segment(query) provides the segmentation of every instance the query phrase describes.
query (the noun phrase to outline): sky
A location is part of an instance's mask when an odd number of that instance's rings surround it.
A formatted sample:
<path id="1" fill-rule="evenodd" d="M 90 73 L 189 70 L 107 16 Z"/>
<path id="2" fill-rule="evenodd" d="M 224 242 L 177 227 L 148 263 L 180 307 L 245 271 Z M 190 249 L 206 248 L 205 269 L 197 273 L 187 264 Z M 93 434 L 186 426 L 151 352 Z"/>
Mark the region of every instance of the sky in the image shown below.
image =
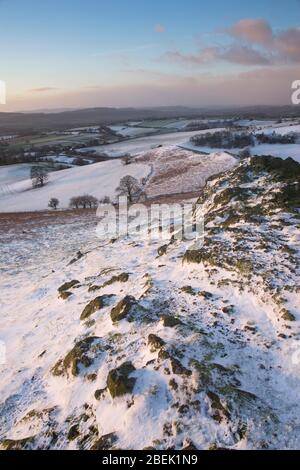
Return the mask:
<path id="1" fill-rule="evenodd" d="M 0 79 L 6 83 L 7 96 L 6 105 L 0 105 L 0 111 L 108 106 L 116 107 L 169 106 L 177 105 L 198 106 L 229 106 L 271 104 L 291 104 L 291 82 L 300 79 L 300 0 L 253 0 L 248 2 L 239 0 L 108 0 L 0 0 Z"/>

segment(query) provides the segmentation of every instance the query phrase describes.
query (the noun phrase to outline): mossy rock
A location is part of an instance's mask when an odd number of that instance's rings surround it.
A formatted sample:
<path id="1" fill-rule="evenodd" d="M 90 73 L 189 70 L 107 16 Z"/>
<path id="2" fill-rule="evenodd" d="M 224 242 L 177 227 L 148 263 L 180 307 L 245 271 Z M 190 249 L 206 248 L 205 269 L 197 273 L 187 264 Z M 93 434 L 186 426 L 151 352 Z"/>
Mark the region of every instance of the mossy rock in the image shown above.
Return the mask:
<path id="1" fill-rule="evenodd" d="M 126 362 L 117 368 L 110 371 L 107 378 L 107 387 L 113 399 L 114 398 L 119 397 L 132 392 L 136 383 L 136 379 L 128 376 L 135 371 L 135 367 L 133 366 L 131 362 Z"/>
<path id="2" fill-rule="evenodd" d="M 166 245 L 168 244 L 164 245 L 158 248 L 158 251 L 157 249 L 158 254 L 160 257 L 166 254 L 167 253 L 168 245 Z"/>
<path id="3" fill-rule="evenodd" d="M 161 361 L 163 361 L 169 359 L 171 357 L 169 352 L 167 351 L 163 348 L 162 347 L 159 351 L 158 355 L 158 359 Z"/>
<path id="4" fill-rule="evenodd" d="M 235 264 L 236 268 L 243 274 L 247 274 L 254 273 L 254 268 L 253 264 L 251 260 L 243 259 L 238 259 Z"/>
<path id="5" fill-rule="evenodd" d="M 101 399 L 104 395 L 107 389 L 108 388 L 103 388 L 105 389 L 97 389 L 94 394 L 94 396 L 97 401 L 101 400 Z"/>
<path id="6" fill-rule="evenodd" d="M 116 297 L 113 295 L 102 295 L 104 296 L 99 296 L 97 297 L 88 304 L 87 304 L 82 313 L 80 317 L 80 320 L 85 320 L 91 316 L 92 314 L 101 309 L 109 305 L 109 300 L 110 302 L 111 298 Z"/>
<path id="7" fill-rule="evenodd" d="M 63 284 L 63 285 L 58 288 L 58 292 L 62 292 L 67 291 L 73 287 L 81 283 L 77 280 L 73 280 L 68 282 L 67 282 Z"/>
<path id="8" fill-rule="evenodd" d="M 59 298 L 63 299 L 61 300 L 67 300 L 70 296 L 74 295 L 71 292 L 67 291 L 61 291 L 59 294 Z"/>
<path id="9" fill-rule="evenodd" d="M 172 373 L 176 375 L 183 375 L 188 376 L 192 375 L 192 372 L 183 366 L 180 361 L 175 358 L 172 357 L 170 360 Z"/>
<path id="10" fill-rule="evenodd" d="M 201 249 L 199 250 L 187 250 L 183 258 L 183 261 L 190 263 L 200 264 L 201 262 L 206 261 L 208 256 L 206 252 L 205 251 Z"/>
<path id="11" fill-rule="evenodd" d="M 67 354 L 63 360 L 58 361 L 52 369 L 53 375 L 58 376 L 62 375 L 70 370 L 71 374 L 74 376 L 78 376 L 80 373 L 80 367 L 89 368 L 93 363 L 94 359 L 93 355 L 103 349 L 99 343 L 100 338 L 96 337 L 89 337 L 82 340 L 75 344 L 74 348 Z"/>
<path id="12" fill-rule="evenodd" d="M 101 437 L 101 438 L 96 441 L 90 449 L 91 450 L 98 450 L 96 451 L 103 450 L 110 450 L 117 441 L 118 439 L 116 433 L 111 433 Z"/>
<path id="13" fill-rule="evenodd" d="M 126 295 L 111 311 L 111 319 L 113 323 L 117 323 L 119 321 L 126 318 L 130 321 L 133 321 L 135 313 L 139 310 L 140 311 L 145 310 L 140 306 L 134 296 Z"/>
<path id="14" fill-rule="evenodd" d="M 296 321 L 296 319 L 294 315 L 288 310 L 286 309 L 282 309 L 281 311 L 282 315 L 281 317 L 283 320 L 291 322 Z"/>
<path id="15" fill-rule="evenodd" d="M 160 319 L 165 327 L 175 327 L 182 324 L 182 323 L 178 318 L 168 315 L 161 315 Z"/>
<path id="16" fill-rule="evenodd" d="M 195 290 L 190 286 L 184 286 L 179 290 L 182 292 L 190 295 L 195 296 L 196 294 Z"/>
<path id="17" fill-rule="evenodd" d="M 124 283 L 128 281 L 129 277 L 129 274 L 127 273 L 122 273 L 118 275 L 115 275 L 110 279 L 103 284 L 102 287 L 104 287 L 112 284 L 118 282 Z"/>
<path id="18" fill-rule="evenodd" d="M 161 338 L 154 334 L 150 334 L 148 337 L 148 344 L 150 348 L 150 352 L 154 353 L 156 351 L 160 349 L 165 345 L 165 341 L 161 339 Z"/>
<path id="19" fill-rule="evenodd" d="M 79 424 L 74 424 L 69 430 L 67 435 L 67 439 L 70 441 L 72 441 L 76 439 L 80 435 L 79 430 Z"/>
<path id="20" fill-rule="evenodd" d="M 29 436 L 31 437 L 24 438 L 19 440 L 5 439 L 1 441 L 0 442 L 1 447 L 5 450 L 11 451 L 12 450 L 28 450 L 32 449 L 35 442 L 36 436 Z"/>
<path id="21" fill-rule="evenodd" d="M 230 418 L 230 414 L 226 407 L 221 403 L 221 400 L 219 396 L 215 393 L 211 391 L 207 391 L 207 395 L 210 400 L 211 407 L 212 411 L 212 418 L 219 423 L 221 423 L 224 419 L 228 419 Z"/>

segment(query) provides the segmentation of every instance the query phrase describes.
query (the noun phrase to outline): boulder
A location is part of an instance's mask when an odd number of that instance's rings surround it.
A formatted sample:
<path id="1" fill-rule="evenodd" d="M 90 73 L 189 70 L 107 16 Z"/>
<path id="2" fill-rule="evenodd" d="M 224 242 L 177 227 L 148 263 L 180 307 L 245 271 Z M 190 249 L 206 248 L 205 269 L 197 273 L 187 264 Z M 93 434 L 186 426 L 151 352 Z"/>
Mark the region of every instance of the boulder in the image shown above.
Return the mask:
<path id="1" fill-rule="evenodd" d="M 110 371 L 107 378 L 107 386 L 110 393 L 113 398 L 124 395 L 128 393 L 132 393 L 133 389 L 135 385 L 136 379 L 128 376 L 135 371 L 135 367 L 133 366 L 131 362 L 126 362 L 117 368 Z"/>

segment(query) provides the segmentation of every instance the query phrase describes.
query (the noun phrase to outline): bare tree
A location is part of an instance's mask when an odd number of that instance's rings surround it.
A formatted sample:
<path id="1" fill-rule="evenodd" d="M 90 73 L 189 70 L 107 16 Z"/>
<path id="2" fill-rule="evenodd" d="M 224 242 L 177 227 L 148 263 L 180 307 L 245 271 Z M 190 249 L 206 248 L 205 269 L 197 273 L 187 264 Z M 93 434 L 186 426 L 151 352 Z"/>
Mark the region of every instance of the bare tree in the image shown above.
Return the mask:
<path id="1" fill-rule="evenodd" d="M 137 179 L 129 175 L 127 175 L 122 178 L 118 187 L 116 190 L 120 196 L 121 195 L 127 196 L 129 203 L 132 203 L 136 201 L 141 191 L 141 187 Z"/>
<path id="2" fill-rule="evenodd" d="M 72 208 L 76 208 L 77 210 L 80 206 L 80 198 L 78 197 L 73 197 L 70 199 L 69 206 Z"/>
<path id="3" fill-rule="evenodd" d="M 98 206 L 98 199 L 91 195 L 84 195 L 82 198 L 82 202 L 85 206 L 84 208 L 88 207 L 90 208 L 94 208 Z"/>
<path id="4" fill-rule="evenodd" d="M 102 204 L 110 204 L 111 202 L 111 200 L 109 196 L 105 196 L 99 200 L 99 203 Z"/>
<path id="5" fill-rule="evenodd" d="M 34 166 L 31 168 L 31 172 L 30 176 L 32 181 L 32 184 L 33 188 L 42 187 L 43 187 L 48 180 L 49 178 L 47 170 L 43 167 L 38 166 Z"/>
<path id="6" fill-rule="evenodd" d="M 70 200 L 70 204 L 69 202 L 70 207 L 76 208 L 76 209 L 80 208 L 80 207 L 84 209 L 89 208 L 94 208 L 98 206 L 98 199 L 91 195 L 81 195 L 83 196 L 72 197 Z"/>
<path id="7" fill-rule="evenodd" d="M 59 204 L 59 200 L 56 198 L 51 198 L 48 204 L 48 207 L 53 209 L 56 210 Z"/>

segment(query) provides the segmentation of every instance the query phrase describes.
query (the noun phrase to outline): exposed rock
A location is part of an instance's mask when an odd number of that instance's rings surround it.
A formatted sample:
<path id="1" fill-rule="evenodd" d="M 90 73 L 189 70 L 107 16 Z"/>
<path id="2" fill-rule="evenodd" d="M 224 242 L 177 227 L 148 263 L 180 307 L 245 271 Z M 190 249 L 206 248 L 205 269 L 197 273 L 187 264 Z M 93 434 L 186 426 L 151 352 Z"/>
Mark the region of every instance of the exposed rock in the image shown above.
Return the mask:
<path id="1" fill-rule="evenodd" d="M 66 372 L 70 371 L 73 376 L 79 375 L 80 371 L 80 367 L 89 368 L 93 363 L 94 359 L 93 355 L 97 354 L 98 352 L 102 350 L 101 344 L 99 344 L 100 338 L 96 337 L 88 337 L 78 342 L 70 352 L 66 356 L 63 360 L 58 361 L 52 370 L 53 375 L 58 376 L 62 375 Z"/>
<path id="2" fill-rule="evenodd" d="M 117 441 L 118 439 L 116 433 L 111 433 L 101 437 L 100 439 L 96 441 L 90 449 L 91 450 L 98 450 L 96 451 L 103 450 L 110 450 Z"/>
<path id="3" fill-rule="evenodd" d="M 97 311 L 109 305 L 109 302 L 111 298 L 116 297 L 113 295 L 105 295 L 97 297 L 88 304 L 87 304 L 82 313 L 80 317 L 80 320 L 85 320 Z"/>
<path id="4" fill-rule="evenodd" d="M 11 451 L 12 450 L 30 450 L 34 444 L 36 437 L 34 436 L 29 436 L 31 437 L 24 438 L 19 440 L 5 439 L 1 441 L 0 442 L 1 447 L 5 450 Z"/>
<path id="5" fill-rule="evenodd" d="M 220 423 L 225 419 L 229 419 L 230 418 L 230 414 L 226 408 L 222 405 L 220 398 L 217 394 L 211 391 L 207 391 L 207 395 L 210 400 L 212 411 L 212 418 L 216 421 Z"/>
<path id="6" fill-rule="evenodd" d="M 71 441 L 75 440 L 79 435 L 79 425 L 77 424 L 75 425 L 74 425 L 69 429 L 67 437 L 68 440 Z"/>
<path id="7" fill-rule="evenodd" d="M 127 273 L 122 273 L 118 275 L 115 275 L 110 279 L 103 284 L 102 287 L 104 287 L 108 285 L 110 285 L 117 282 L 121 282 L 123 283 L 127 282 L 129 278 L 129 274 Z"/>
<path id="8" fill-rule="evenodd" d="M 80 251 L 79 250 L 76 254 L 76 256 L 70 261 L 69 265 L 72 265 L 73 264 L 82 258 L 85 255 Z"/>
<path id="9" fill-rule="evenodd" d="M 160 319 L 165 327 L 174 327 L 179 325 L 183 323 L 178 319 L 175 317 L 168 315 L 161 315 Z"/>
<path id="10" fill-rule="evenodd" d="M 61 291 L 59 294 L 59 298 L 64 299 L 62 300 L 67 300 L 69 297 L 73 295 L 71 292 L 67 291 Z"/>
<path id="11" fill-rule="evenodd" d="M 128 321 L 134 321 L 136 313 L 140 312 L 141 313 L 146 311 L 137 301 L 134 296 L 127 295 L 112 309 L 111 313 L 111 317 L 113 324 L 127 317 Z"/>
<path id="12" fill-rule="evenodd" d="M 165 345 L 165 342 L 159 337 L 153 334 L 150 334 L 148 337 L 148 345 L 150 346 L 150 350 L 152 353 L 158 350 L 163 346 Z"/>
<path id="13" fill-rule="evenodd" d="M 294 315 L 288 310 L 286 309 L 282 309 L 281 311 L 282 315 L 281 317 L 283 320 L 291 322 L 296 321 L 296 319 Z"/>
<path id="14" fill-rule="evenodd" d="M 67 282 L 63 284 L 63 285 L 58 288 L 58 292 L 62 292 L 67 291 L 73 287 L 81 283 L 77 280 L 73 280 L 68 282 Z"/>
<path id="15" fill-rule="evenodd" d="M 172 373 L 176 375 L 185 375 L 189 376 L 193 373 L 192 372 L 184 367 L 180 362 L 180 361 L 175 358 L 172 357 L 170 360 L 171 364 Z"/>
<path id="16" fill-rule="evenodd" d="M 195 290 L 190 286 L 183 286 L 180 290 L 185 293 L 191 295 L 195 296 L 196 294 Z"/>
<path id="17" fill-rule="evenodd" d="M 100 400 L 103 396 L 105 393 L 107 389 L 108 388 L 103 388 L 105 389 L 97 389 L 94 394 L 94 396 L 96 400 Z"/>
<path id="18" fill-rule="evenodd" d="M 132 393 L 136 380 L 137 379 L 129 377 L 131 373 L 135 372 L 135 368 L 131 362 L 126 362 L 117 368 L 110 371 L 107 378 L 107 386 L 110 393 L 113 398 L 124 395 L 128 393 Z"/>

